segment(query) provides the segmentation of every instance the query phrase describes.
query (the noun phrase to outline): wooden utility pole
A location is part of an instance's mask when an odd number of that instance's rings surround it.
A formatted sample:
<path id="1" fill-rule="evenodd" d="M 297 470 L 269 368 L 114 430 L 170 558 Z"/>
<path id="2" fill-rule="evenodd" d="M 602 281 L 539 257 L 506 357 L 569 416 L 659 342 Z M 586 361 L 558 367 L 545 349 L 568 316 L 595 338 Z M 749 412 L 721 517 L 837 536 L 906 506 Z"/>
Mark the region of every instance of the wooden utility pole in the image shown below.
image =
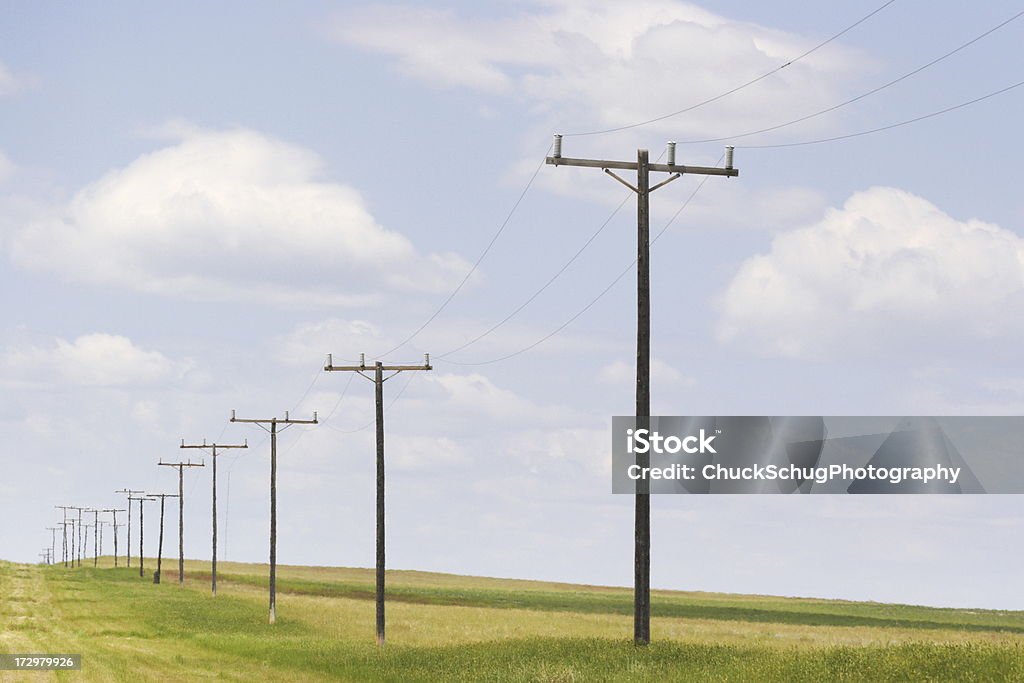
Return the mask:
<path id="1" fill-rule="evenodd" d="M 153 500 L 160 499 L 160 526 L 158 546 L 157 570 L 154 576 L 154 583 L 157 584 L 161 583 L 162 575 L 162 551 L 164 532 L 165 499 L 168 497 L 178 497 L 178 494 L 168 494 L 148 493 L 147 498 Z"/>
<path id="2" fill-rule="evenodd" d="M 112 513 L 113 544 L 114 554 L 114 564 L 115 568 L 118 567 L 118 531 L 119 527 L 116 516 L 118 512 L 123 512 L 126 510 L 120 509 L 104 509 L 103 512 Z"/>
<path id="3" fill-rule="evenodd" d="M 123 489 L 114 493 L 119 493 L 126 494 L 128 498 L 128 518 L 126 538 L 126 563 L 129 568 L 131 565 L 130 561 L 131 539 L 131 501 L 133 495 L 145 493 L 141 490 L 135 490 Z"/>
<path id="4" fill-rule="evenodd" d="M 69 551 L 67 528 L 69 521 L 67 517 L 67 510 L 72 508 L 69 506 L 53 506 L 58 509 L 62 509 L 63 516 L 62 525 L 62 559 L 65 569 L 68 565 Z"/>
<path id="5" fill-rule="evenodd" d="M 103 519 L 97 522 L 99 525 L 99 554 L 101 557 L 103 552 L 104 546 L 104 528 L 111 523 Z"/>
<path id="6" fill-rule="evenodd" d="M 217 594 L 217 543 L 218 539 L 217 514 L 217 461 L 218 449 L 233 449 L 248 448 L 247 441 L 241 445 L 207 444 L 204 438 L 203 444 L 192 444 L 188 445 L 182 440 L 180 448 L 205 449 L 210 448 L 212 455 L 212 535 L 211 586 L 212 594 L 215 598 Z"/>
<path id="7" fill-rule="evenodd" d="M 51 560 L 55 557 L 55 533 L 58 527 L 47 527 L 46 529 L 51 531 L 51 543 L 50 552 Z M 56 562 L 51 561 L 52 564 Z"/>
<path id="8" fill-rule="evenodd" d="M 154 500 L 143 496 L 137 497 L 130 494 L 128 498 L 129 509 L 131 501 L 139 501 L 139 575 L 141 579 L 144 575 L 144 502 L 151 502 Z M 145 493 L 139 491 L 133 493 Z"/>
<path id="9" fill-rule="evenodd" d="M 376 640 L 379 647 L 385 644 L 385 463 L 384 430 L 383 384 L 387 380 L 404 371 L 432 371 L 428 354 L 424 354 L 424 365 L 385 365 L 380 361 L 376 361 L 371 367 L 365 364 L 365 354 L 360 354 L 360 364 L 352 366 L 334 366 L 332 355 L 328 355 L 324 370 L 328 372 L 337 371 L 354 372 L 375 383 L 376 444 Z M 366 372 L 372 369 L 374 374 L 371 378 Z M 385 378 L 384 372 L 392 373 Z"/>
<path id="10" fill-rule="evenodd" d="M 88 510 L 88 508 L 75 506 L 69 506 L 70 508 L 78 511 L 78 517 L 77 524 L 78 528 L 77 555 L 77 566 L 81 567 L 82 558 L 84 551 L 83 547 L 85 538 L 83 529 L 82 516 L 83 511 Z"/>
<path id="11" fill-rule="evenodd" d="M 94 533 L 94 568 L 98 567 L 99 547 L 98 543 L 100 530 L 99 527 L 99 517 L 100 509 L 91 509 L 90 511 L 94 512 L 94 522 L 92 526 Z"/>
<path id="12" fill-rule="evenodd" d="M 179 494 L 178 492 L 179 503 L 179 586 L 183 586 L 184 582 L 184 563 L 183 540 L 183 472 L 185 467 L 205 467 L 205 463 L 192 463 L 190 460 L 186 462 L 166 463 L 161 460 L 157 465 L 173 467 L 178 469 L 179 479 Z"/>
<path id="13" fill-rule="evenodd" d="M 637 149 L 637 161 L 620 161 L 568 158 L 562 156 L 562 135 L 555 135 L 552 153 L 546 160 L 548 165 L 599 168 L 637 194 L 637 324 L 635 429 L 649 429 L 650 407 L 650 264 L 649 260 L 650 230 L 650 193 L 684 175 L 691 174 L 710 176 L 736 177 L 740 173 L 733 165 L 733 147 L 726 147 L 724 168 L 687 166 L 675 163 L 675 142 L 668 142 L 666 164 L 650 163 L 647 149 Z M 635 498 L 634 597 L 634 642 L 640 646 L 650 643 L 650 505 L 649 482 L 644 479 L 637 482 Z M 635 186 L 611 170 L 636 170 L 637 178 Z M 650 187 L 651 171 L 668 173 L 670 177 Z M 637 454 L 635 463 L 641 467 L 649 467 L 649 453 Z"/>
<path id="14" fill-rule="evenodd" d="M 277 499 L 276 478 L 277 456 L 277 436 L 279 432 L 295 424 L 318 424 L 317 413 L 314 411 L 312 420 L 292 419 L 286 410 L 284 418 L 250 419 L 237 418 L 233 409 L 230 421 L 234 422 L 255 424 L 270 434 L 271 448 L 270 491 L 270 548 L 269 559 L 270 563 L 269 574 L 269 623 L 274 624 L 276 620 L 276 543 L 277 539 L 276 522 L 276 503 Z M 283 425 L 279 431 L 278 425 Z"/>

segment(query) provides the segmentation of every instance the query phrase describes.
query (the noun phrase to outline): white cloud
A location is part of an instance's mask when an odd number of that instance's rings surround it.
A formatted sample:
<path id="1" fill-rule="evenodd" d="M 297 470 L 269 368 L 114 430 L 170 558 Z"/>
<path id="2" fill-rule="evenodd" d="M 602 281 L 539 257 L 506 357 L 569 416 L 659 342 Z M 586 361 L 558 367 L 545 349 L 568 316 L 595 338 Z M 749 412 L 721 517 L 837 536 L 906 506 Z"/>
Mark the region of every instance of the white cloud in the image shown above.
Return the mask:
<path id="1" fill-rule="evenodd" d="M 8 248 L 15 263 L 25 267 L 54 270 L 69 280 L 120 285 L 143 291 L 213 300 L 256 298 L 278 302 L 354 305 L 375 301 L 386 291 L 439 292 L 451 287 L 469 267 L 455 254 L 420 254 L 406 238 L 377 224 L 355 188 L 319 180 L 322 163 L 314 153 L 248 130 L 212 132 L 178 127 L 180 142 L 140 157 L 81 189 L 66 207 L 26 224 L 10 238 Z"/>
<path id="2" fill-rule="evenodd" d="M 499 18 L 467 18 L 450 11 L 397 6 L 378 6 L 345 14 L 332 25 L 331 34 L 344 43 L 394 56 L 404 73 L 443 87 L 463 87 L 522 99 L 538 111 L 557 112 L 561 121 L 585 121 L 599 127 L 618 126 L 661 115 L 715 95 L 777 67 L 810 48 L 813 41 L 789 33 L 716 15 L 695 5 L 674 0 L 641 0 L 625 3 L 612 0 L 548 0 Z M 779 116 L 816 110 L 835 100 L 838 84 L 864 60 L 836 44 L 788 67 L 772 78 L 771 87 L 754 86 L 743 94 L 743 106 L 713 105 L 652 126 L 688 136 L 765 124 L 766 114 Z"/>
<path id="3" fill-rule="evenodd" d="M 841 209 L 830 209 L 819 223 L 776 236 L 769 253 L 746 259 L 721 297 L 718 333 L 722 340 L 740 342 L 765 353 L 793 357 L 819 357 L 838 352 L 861 351 L 908 342 L 924 350 L 959 340 L 986 340 L 1018 329 L 1024 308 L 1024 240 L 1008 230 L 977 220 L 958 221 L 922 198 L 898 189 L 878 187 L 854 194 Z"/>
<path id="4" fill-rule="evenodd" d="M 80 336 L 72 342 L 57 338 L 54 344 L 45 348 L 40 346 L 9 347 L 0 354 L 0 366 L 6 379 L 24 383 L 35 383 L 53 381 L 82 386 L 126 386 L 149 385 L 180 379 L 192 368 L 191 361 L 174 361 L 159 352 L 140 348 L 126 337 L 99 333 Z M 133 416 L 140 417 L 133 410 Z"/>

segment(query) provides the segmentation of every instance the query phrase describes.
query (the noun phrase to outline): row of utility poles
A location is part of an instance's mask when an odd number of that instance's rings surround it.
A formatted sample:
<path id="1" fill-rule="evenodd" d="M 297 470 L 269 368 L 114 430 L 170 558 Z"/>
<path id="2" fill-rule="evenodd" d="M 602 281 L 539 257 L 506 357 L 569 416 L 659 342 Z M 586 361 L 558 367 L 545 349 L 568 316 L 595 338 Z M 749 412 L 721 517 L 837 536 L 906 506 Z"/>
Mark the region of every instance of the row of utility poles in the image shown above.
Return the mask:
<path id="1" fill-rule="evenodd" d="M 102 552 L 104 527 L 110 523 L 113 527 L 115 549 L 116 548 L 118 527 L 116 513 L 125 510 L 117 510 L 72 506 L 54 506 L 63 511 L 63 519 L 55 527 L 46 527 L 46 530 L 51 531 L 51 544 L 41 555 L 46 554 L 48 564 L 57 564 L 56 532 L 61 530 L 61 562 L 66 566 L 81 566 L 83 557 L 88 557 L 87 547 L 90 529 L 93 534 L 93 546 L 94 552 L 93 565 L 98 567 L 98 559 Z M 101 513 L 113 513 L 112 523 L 98 518 Z M 90 512 L 94 513 L 93 524 L 87 524 L 82 515 Z M 77 511 L 78 517 L 68 517 L 68 510 Z"/>
<path id="2" fill-rule="evenodd" d="M 555 166 L 598 168 L 635 193 L 637 197 L 637 310 L 635 416 L 637 429 L 648 428 L 650 418 L 650 342 L 651 320 L 650 268 L 650 193 L 685 175 L 735 177 L 740 174 L 733 164 L 733 147 L 726 147 L 724 167 L 689 166 L 676 163 L 676 143 L 669 142 L 666 151 L 666 163 L 651 163 L 647 149 L 637 149 L 636 161 L 571 158 L 562 155 L 562 135 L 555 135 L 551 156 L 546 157 L 546 163 Z M 380 361 L 367 365 L 362 354 L 358 365 L 334 365 L 330 355 L 323 371 L 355 372 L 375 384 L 376 460 L 376 634 L 378 645 L 385 642 L 385 469 L 383 383 L 403 371 L 431 371 L 429 354 L 425 354 L 423 365 L 387 365 Z M 634 641 L 641 646 L 650 642 L 650 498 L 648 482 L 640 480 L 635 491 L 634 532 Z M 240 418 L 232 411 L 230 422 L 254 424 L 269 433 L 271 445 L 270 485 L 269 621 L 274 624 L 276 617 L 277 475 L 277 439 L 279 432 L 295 424 L 314 425 L 318 423 L 315 411 L 311 419 L 293 419 L 286 411 L 283 418 Z M 184 581 L 183 536 L 184 497 L 183 470 L 187 467 L 203 467 L 203 463 L 182 462 L 165 463 L 159 465 L 178 468 L 179 494 L 158 494 L 161 501 L 161 534 L 157 582 L 162 558 L 163 506 L 166 497 L 177 497 L 179 501 L 179 583 Z M 213 496 L 212 593 L 216 595 L 217 510 L 216 458 L 218 449 L 244 448 L 248 445 L 186 444 L 182 441 L 181 448 L 211 449 L 213 461 Z M 123 490 L 129 501 L 129 543 L 131 522 L 130 503 L 137 500 L 139 504 L 139 569 L 142 576 L 142 520 L 144 503 L 155 498 L 143 495 L 141 491 Z M 83 507 L 57 506 L 64 510 L 63 530 L 67 546 L 67 510 L 77 510 L 79 535 L 82 530 L 81 515 Z M 635 185 L 619 175 L 615 171 L 635 171 Z M 649 467 L 649 455 L 637 453 L 636 465 Z M 666 178 L 652 186 L 650 173 L 667 173 Z M 74 536 L 72 532 L 72 558 L 74 554 Z"/>
<path id="3" fill-rule="evenodd" d="M 385 459 L 383 390 L 385 382 L 401 372 L 432 370 L 429 354 L 425 354 L 423 364 L 390 365 L 379 361 L 367 365 L 364 354 L 360 354 L 359 365 L 334 365 L 330 354 L 323 370 L 327 372 L 345 371 L 356 373 L 375 384 L 376 458 L 376 569 L 375 573 L 376 639 L 382 646 L 385 641 L 385 571 L 386 567 L 385 508 Z M 158 465 L 178 469 L 178 494 L 154 493 L 128 488 L 115 492 L 127 496 L 127 510 L 101 510 L 115 514 L 119 512 L 128 511 L 126 565 L 131 568 L 132 504 L 138 503 L 138 534 L 139 540 L 138 563 L 140 577 L 144 576 L 144 504 L 160 500 L 160 526 L 155 583 L 161 582 L 165 508 L 166 498 L 177 498 L 179 509 L 179 586 L 184 584 L 184 494 L 183 473 L 185 468 L 205 467 L 205 462 L 195 463 L 191 461 L 165 462 L 161 460 Z M 243 418 L 232 411 L 229 422 L 252 424 L 266 431 L 270 441 L 270 536 L 269 559 L 269 624 L 276 622 L 277 563 L 277 444 L 279 434 L 293 425 L 317 425 L 319 420 L 315 411 L 311 419 L 293 418 L 287 410 L 283 417 Z M 217 595 L 217 457 L 223 449 L 248 449 L 247 441 L 241 444 L 200 443 L 188 444 L 183 440 L 178 448 L 208 450 L 211 454 L 212 484 L 212 518 L 211 593 Z M 80 515 L 87 510 L 99 513 L 99 509 L 57 506 L 64 511 L 65 522 L 63 528 L 67 528 L 67 510 L 76 510 Z M 115 549 L 115 567 L 119 560 Z"/>

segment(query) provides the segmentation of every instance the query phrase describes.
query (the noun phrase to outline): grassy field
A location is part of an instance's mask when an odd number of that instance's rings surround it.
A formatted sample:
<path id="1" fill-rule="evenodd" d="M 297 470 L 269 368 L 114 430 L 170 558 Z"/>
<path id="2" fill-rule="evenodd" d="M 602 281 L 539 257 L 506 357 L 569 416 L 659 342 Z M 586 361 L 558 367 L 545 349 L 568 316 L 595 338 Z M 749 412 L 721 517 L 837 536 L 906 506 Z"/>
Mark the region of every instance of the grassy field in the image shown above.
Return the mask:
<path id="1" fill-rule="evenodd" d="M 217 598 L 209 596 L 208 563 L 187 562 L 185 590 L 178 588 L 174 562 L 165 564 L 163 585 L 140 579 L 136 569 L 113 569 L 108 558 L 97 568 L 70 569 L 0 563 L 0 652 L 82 653 L 83 672 L 53 674 L 0 672 L 0 680 L 151 680 L 304 681 L 308 680 L 399 681 L 817 681 L 1024 680 L 1024 613 L 668 591 L 655 592 L 652 631 L 656 642 L 641 650 L 631 645 L 631 591 L 622 589 L 397 571 L 389 573 L 388 644 L 382 649 L 375 647 L 372 570 L 310 567 L 279 567 L 278 622 L 267 625 L 266 566 L 222 563 Z"/>

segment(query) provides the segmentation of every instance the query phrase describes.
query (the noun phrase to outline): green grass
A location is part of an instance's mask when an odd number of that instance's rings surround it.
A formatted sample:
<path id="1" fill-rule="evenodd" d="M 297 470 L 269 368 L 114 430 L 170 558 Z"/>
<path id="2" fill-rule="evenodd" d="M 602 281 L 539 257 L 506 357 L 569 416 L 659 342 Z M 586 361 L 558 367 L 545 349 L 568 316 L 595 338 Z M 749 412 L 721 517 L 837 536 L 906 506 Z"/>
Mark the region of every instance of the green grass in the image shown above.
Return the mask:
<path id="1" fill-rule="evenodd" d="M 637 649 L 627 639 L 631 629 L 631 592 L 621 589 L 406 572 L 389 572 L 388 645 L 378 649 L 373 642 L 372 571 L 334 568 L 280 567 L 277 624 L 267 625 L 265 566 L 224 563 L 217 599 L 209 595 L 205 563 L 188 562 L 186 589 L 180 589 L 166 564 L 162 586 L 139 578 L 136 569 L 38 567 L 0 563 L 0 652 L 81 652 L 84 656 L 83 672 L 52 674 L 51 680 L 476 681 L 813 681 L 1024 680 L 1024 612 L 934 609 L 901 605 L 660 591 L 655 594 L 652 646 Z"/>

